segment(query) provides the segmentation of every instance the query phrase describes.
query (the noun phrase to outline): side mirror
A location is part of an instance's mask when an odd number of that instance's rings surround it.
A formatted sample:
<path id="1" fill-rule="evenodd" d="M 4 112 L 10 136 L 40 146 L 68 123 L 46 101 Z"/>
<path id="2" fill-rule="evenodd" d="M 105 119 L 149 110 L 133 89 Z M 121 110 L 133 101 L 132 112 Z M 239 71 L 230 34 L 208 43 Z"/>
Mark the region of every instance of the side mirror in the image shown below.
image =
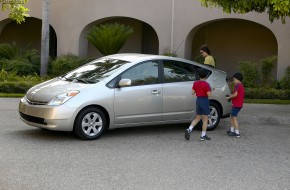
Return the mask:
<path id="1" fill-rule="evenodd" d="M 131 81 L 132 83 L 131 79 L 121 79 L 119 82 L 119 87 L 122 87 L 131 86 Z"/>

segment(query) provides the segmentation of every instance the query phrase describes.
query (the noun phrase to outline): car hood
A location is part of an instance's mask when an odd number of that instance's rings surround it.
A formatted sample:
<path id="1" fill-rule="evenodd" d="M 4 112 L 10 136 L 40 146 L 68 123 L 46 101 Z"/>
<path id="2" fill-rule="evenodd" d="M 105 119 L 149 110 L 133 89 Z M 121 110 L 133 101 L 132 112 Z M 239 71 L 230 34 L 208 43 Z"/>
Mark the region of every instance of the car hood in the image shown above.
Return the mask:
<path id="1" fill-rule="evenodd" d="M 58 95 L 74 90 L 80 90 L 89 86 L 93 84 L 88 84 L 71 82 L 59 79 L 52 79 L 52 80 L 39 84 L 35 86 L 28 90 L 26 94 L 26 98 L 30 101 L 35 102 L 48 102 L 53 98 Z"/>

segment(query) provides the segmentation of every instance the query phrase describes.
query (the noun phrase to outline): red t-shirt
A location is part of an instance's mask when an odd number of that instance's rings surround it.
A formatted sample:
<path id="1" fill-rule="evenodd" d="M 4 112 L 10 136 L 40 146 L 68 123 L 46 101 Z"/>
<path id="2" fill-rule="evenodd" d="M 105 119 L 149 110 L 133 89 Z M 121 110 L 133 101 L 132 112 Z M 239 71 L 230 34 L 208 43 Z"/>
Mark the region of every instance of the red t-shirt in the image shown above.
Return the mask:
<path id="1" fill-rule="evenodd" d="M 235 88 L 233 93 L 237 92 L 237 96 L 236 97 L 232 99 L 232 106 L 235 107 L 242 108 L 243 106 L 244 99 L 245 93 L 244 86 L 240 83 L 239 83 L 235 85 Z"/>
<path id="2" fill-rule="evenodd" d="M 205 81 L 201 80 L 197 81 L 196 81 L 193 83 L 192 90 L 196 91 L 195 92 L 197 97 L 208 97 L 207 92 L 211 91 L 210 85 Z"/>

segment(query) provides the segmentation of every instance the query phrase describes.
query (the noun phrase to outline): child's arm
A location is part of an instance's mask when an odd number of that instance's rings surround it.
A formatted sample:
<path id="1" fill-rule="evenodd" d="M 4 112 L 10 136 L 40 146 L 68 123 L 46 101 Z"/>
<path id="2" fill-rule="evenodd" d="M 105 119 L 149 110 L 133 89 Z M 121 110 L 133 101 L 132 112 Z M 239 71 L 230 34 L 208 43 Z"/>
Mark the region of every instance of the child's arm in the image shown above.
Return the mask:
<path id="1" fill-rule="evenodd" d="M 212 92 L 210 91 L 209 92 L 208 90 L 207 95 L 209 98 L 212 94 Z"/>
<path id="2" fill-rule="evenodd" d="M 237 97 L 238 93 L 236 90 L 235 92 L 227 97 L 227 99 L 233 99 L 233 98 Z"/>
<path id="3" fill-rule="evenodd" d="M 192 95 L 196 94 L 195 93 L 195 90 L 192 90 Z"/>

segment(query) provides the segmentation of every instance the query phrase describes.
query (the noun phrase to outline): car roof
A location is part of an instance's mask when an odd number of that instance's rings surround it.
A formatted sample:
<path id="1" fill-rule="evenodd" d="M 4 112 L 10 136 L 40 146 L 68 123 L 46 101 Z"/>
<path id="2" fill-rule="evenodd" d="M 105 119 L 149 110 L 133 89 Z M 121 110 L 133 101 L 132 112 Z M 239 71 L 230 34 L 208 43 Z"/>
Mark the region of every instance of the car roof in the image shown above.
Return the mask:
<path id="1" fill-rule="evenodd" d="M 173 59 L 178 60 L 178 59 L 182 60 L 179 58 L 175 58 L 167 56 L 159 55 L 142 54 L 138 53 L 122 53 L 120 54 L 115 54 L 107 56 L 104 58 L 114 59 L 123 60 L 129 62 L 133 62 L 137 61 L 137 62 L 150 59 Z"/>
<path id="2" fill-rule="evenodd" d="M 201 67 L 205 68 L 209 70 L 213 70 L 225 73 L 227 72 L 220 70 L 205 66 L 206 65 L 202 64 L 189 60 L 182 58 L 168 56 L 160 55 L 147 54 L 135 53 L 120 53 L 118 54 L 114 54 L 106 56 L 103 58 L 116 59 L 126 61 L 131 63 L 135 62 L 139 62 L 154 59 L 160 59 L 175 60 L 190 63 L 192 64 L 193 63 L 198 66 Z"/>

